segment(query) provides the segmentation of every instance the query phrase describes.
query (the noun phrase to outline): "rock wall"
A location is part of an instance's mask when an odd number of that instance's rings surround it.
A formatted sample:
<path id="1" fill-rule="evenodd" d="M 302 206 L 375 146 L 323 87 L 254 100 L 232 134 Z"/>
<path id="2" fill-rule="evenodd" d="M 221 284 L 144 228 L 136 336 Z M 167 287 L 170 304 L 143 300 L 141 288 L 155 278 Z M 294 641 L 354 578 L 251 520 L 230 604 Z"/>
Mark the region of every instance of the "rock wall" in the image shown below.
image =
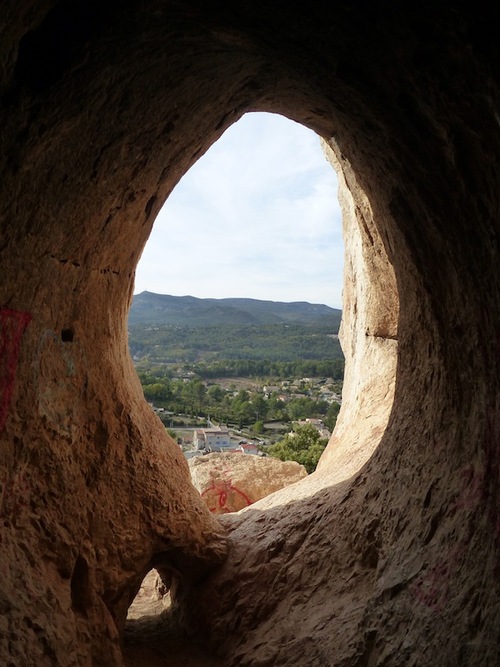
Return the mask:
<path id="1" fill-rule="evenodd" d="M 389 260 L 373 217 L 371 206 L 345 157 L 338 159 L 335 152 L 340 153 L 333 139 L 323 142 L 324 153 L 339 177 L 339 199 L 343 218 L 344 258 L 343 307 L 339 336 L 344 353 L 346 366 L 342 397 L 343 404 L 331 439 L 318 467 L 325 473 L 334 474 L 337 481 L 348 478 L 361 468 L 378 446 L 387 425 L 393 403 L 397 362 L 397 325 L 399 313 L 399 300 L 393 266 Z"/>
<path id="2" fill-rule="evenodd" d="M 207 641 L 227 665 L 497 665 L 498 659 L 500 508 L 500 282 L 498 257 L 500 136 L 499 54 L 496 10 L 434 3 L 272 2 L 159 1 L 7 0 L 0 10 L 0 463 L 1 505 L 0 662 L 10 665 L 120 665 L 120 641 L 126 610 L 150 567 L 174 573 L 176 594 L 173 609 L 184 629 L 204 627 Z M 127 352 L 126 320 L 136 264 L 160 206 L 186 170 L 241 114 L 255 109 L 281 113 L 309 127 L 326 139 L 342 172 L 348 263 L 343 344 L 349 359 L 346 396 L 339 425 L 315 475 L 218 523 L 189 484 L 187 465 L 145 404 Z M 228 556 L 224 527 L 232 540 Z"/>

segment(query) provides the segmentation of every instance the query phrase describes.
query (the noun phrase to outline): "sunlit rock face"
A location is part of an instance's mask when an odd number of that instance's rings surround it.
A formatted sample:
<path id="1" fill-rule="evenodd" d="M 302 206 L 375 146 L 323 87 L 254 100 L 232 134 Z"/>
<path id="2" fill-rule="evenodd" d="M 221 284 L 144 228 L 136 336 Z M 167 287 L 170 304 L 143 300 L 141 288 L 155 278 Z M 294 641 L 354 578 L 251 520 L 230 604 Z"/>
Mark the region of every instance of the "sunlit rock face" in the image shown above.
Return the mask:
<path id="1" fill-rule="evenodd" d="M 469 12 L 432 3 L 395 3 L 385 10 L 372 3 L 231 3 L 136 0 L 106 2 L 4 2 L 0 24 L 0 192 L 0 370 L 1 504 L 0 663 L 8 665 L 121 665 L 121 633 L 126 613 L 144 575 L 153 567 L 174 572 L 178 621 L 199 632 L 226 665 L 317 665 L 497 665 L 498 659 L 500 504 L 500 264 L 498 260 L 500 151 L 497 20 L 484 9 Z M 343 344 L 347 359 L 346 393 L 339 424 L 315 475 L 218 522 L 189 482 L 188 466 L 145 403 L 127 352 L 126 318 L 133 287 L 134 269 L 159 208 L 188 167 L 241 115 L 250 110 L 275 111 L 306 125 L 325 138 L 341 171 L 347 259 Z"/>
<path id="2" fill-rule="evenodd" d="M 346 361 L 345 378 L 342 395 L 343 405 L 337 421 L 335 431 L 318 467 L 324 474 L 334 475 L 336 481 L 346 479 L 359 470 L 376 449 L 386 428 L 394 398 L 397 360 L 397 326 L 399 311 L 399 301 L 393 267 L 389 260 L 374 219 L 370 203 L 345 158 L 340 162 L 336 155 L 339 151 L 333 139 L 322 142 L 325 155 L 337 172 L 339 180 L 339 200 L 343 216 L 344 260 L 343 305 L 342 323 L 339 335 Z"/>
<path id="3" fill-rule="evenodd" d="M 210 511 L 215 514 L 225 514 L 238 511 L 271 494 L 306 477 L 307 472 L 304 466 L 294 461 L 281 461 L 275 458 L 235 453 L 212 453 L 207 455 L 193 458 L 189 462 L 192 482 L 199 492 Z"/>

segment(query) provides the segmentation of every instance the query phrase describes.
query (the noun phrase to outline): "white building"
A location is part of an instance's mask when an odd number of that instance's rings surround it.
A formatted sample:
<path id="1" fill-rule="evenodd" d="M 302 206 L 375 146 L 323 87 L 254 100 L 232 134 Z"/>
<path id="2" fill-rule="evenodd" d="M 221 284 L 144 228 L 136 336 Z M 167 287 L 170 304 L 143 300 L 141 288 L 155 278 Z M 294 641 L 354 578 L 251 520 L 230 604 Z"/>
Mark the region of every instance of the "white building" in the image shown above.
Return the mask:
<path id="1" fill-rule="evenodd" d="M 230 437 L 227 427 L 218 427 L 216 428 L 199 429 L 194 431 L 193 438 L 193 448 L 200 450 L 204 450 L 206 449 L 215 452 L 229 449 L 233 446 Z"/>

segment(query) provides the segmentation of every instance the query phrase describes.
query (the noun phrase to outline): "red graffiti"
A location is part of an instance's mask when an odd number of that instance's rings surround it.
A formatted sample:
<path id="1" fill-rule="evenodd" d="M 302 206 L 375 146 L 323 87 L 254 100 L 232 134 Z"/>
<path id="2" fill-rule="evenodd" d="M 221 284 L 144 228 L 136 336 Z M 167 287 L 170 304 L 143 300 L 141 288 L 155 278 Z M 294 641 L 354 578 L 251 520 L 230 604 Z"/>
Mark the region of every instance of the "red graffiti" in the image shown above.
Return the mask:
<path id="1" fill-rule="evenodd" d="M 464 539 L 455 547 L 446 552 L 444 556 L 429 570 L 422 575 L 410 586 L 409 590 L 420 603 L 437 612 L 442 612 L 448 600 L 450 581 L 455 572 L 459 570 L 461 557 L 466 553 L 468 540 Z M 449 517 L 457 512 L 469 513 L 478 508 L 485 498 L 485 474 L 472 466 L 467 466 L 460 473 L 462 480 L 462 490 L 450 505 L 446 515 Z"/>
<path id="2" fill-rule="evenodd" d="M 463 487 L 462 491 L 455 502 L 450 509 L 462 510 L 473 509 L 477 507 L 480 502 L 484 499 L 485 493 L 485 473 L 481 471 L 477 471 L 473 466 L 469 466 L 462 470 L 461 475 L 463 482 Z"/>
<path id="3" fill-rule="evenodd" d="M 25 329 L 31 320 L 31 316 L 29 313 L 7 309 L 0 309 L 0 432 L 3 430 L 8 414 L 14 383 L 15 375 L 19 354 L 21 337 Z"/>
<path id="4" fill-rule="evenodd" d="M 441 578 L 447 574 L 446 568 L 439 564 L 423 577 L 416 581 L 410 588 L 411 592 L 420 604 L 436 611 L 443 611 L 448 597 L 448 586 L 441 586 Z"/>
<path id="5" fill-rule="evenodd" d="M 449 593 L 449 580 L 454 571 L 458 568 L 460 559 L 465 551 L 464 547 L 461 546 L 451 552 L 427 572 L 416 580 L 410 587 L 411 592 L 420 603 L 435 611 L 442 612 L 446 605 Z"/>
<path id="6" fill-rule="evenodd" d="M 232 484 L 231 480 L 223 479 L 213 479 L 212 486 L 206 489 L 201 494 L 208 506 L 211 512 L 218 514 L 234 512 L 252 504 L 252 500 L 242 491 Z"/>

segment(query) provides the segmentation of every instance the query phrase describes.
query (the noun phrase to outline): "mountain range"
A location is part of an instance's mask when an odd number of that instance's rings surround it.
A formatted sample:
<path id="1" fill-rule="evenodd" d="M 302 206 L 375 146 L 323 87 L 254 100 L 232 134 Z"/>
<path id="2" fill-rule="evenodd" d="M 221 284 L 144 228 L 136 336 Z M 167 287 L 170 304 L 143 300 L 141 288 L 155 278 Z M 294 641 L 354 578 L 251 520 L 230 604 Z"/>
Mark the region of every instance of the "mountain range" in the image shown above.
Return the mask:
<path id="1" fill-rule="evenodd" d="M 325 305 L 305 302 L 279 302 L 245 298 L 203 299 L 190 296 L 180 296 L 162 295 L 145 291 L 134 296 L 129 315 L 129 325 L 144 324 L 185 326 L 190 327 L 204 327 L 230 325 L 256 325 L 279 324 L 323 325 L 331 327 L 333 331 L 338 331 L 342 311 Z"/>

